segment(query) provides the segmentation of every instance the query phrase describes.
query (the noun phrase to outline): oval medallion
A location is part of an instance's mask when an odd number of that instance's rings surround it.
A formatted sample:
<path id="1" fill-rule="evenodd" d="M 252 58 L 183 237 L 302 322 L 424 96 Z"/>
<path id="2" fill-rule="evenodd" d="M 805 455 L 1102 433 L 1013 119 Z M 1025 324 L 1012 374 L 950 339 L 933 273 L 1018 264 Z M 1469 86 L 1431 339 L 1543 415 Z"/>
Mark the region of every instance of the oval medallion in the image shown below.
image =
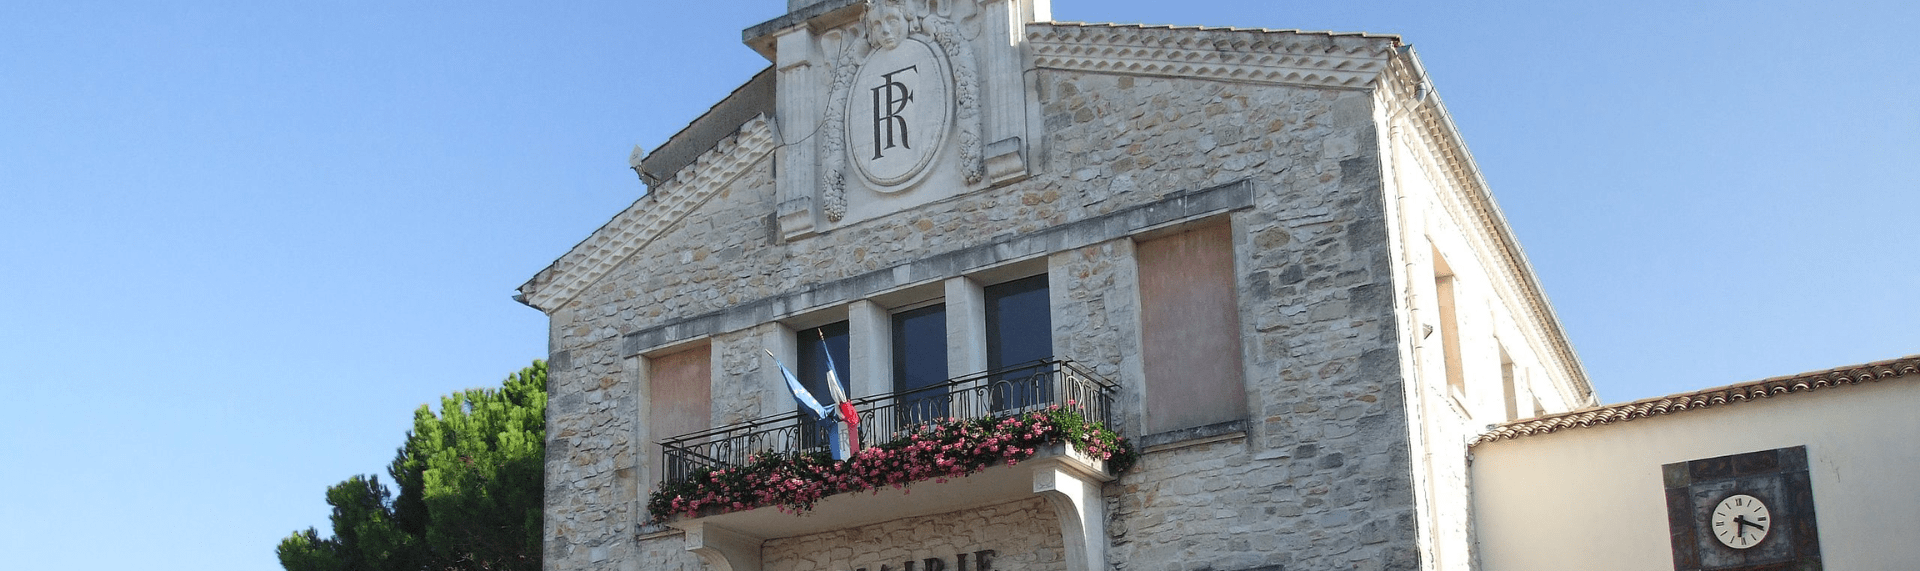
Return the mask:
<path id="1" fill-rule="evenodd" d="M 905 38 L 892 48 L 874 52 L 862 67 L 847 96 L 846 135 L 849 158 L 864 177 L 882 192 L 895 192 L 903 189 L 924 173 L 944 141 L 948 128 L 951 104 L 948 75 L 942 60 L 932 46 L 916 38 Z"/>

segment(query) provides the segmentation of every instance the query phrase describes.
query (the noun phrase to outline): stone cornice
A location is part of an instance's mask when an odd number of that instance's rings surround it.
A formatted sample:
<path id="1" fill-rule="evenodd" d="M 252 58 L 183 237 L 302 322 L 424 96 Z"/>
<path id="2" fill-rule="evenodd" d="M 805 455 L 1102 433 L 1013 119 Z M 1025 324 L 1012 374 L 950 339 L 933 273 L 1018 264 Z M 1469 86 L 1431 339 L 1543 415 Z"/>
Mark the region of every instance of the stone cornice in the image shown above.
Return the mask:
<path id="1" fill-rule="evenodd" d="M 1676 395 L 1646 399 L 1629 403 L 1579 410 L 1513 422 L 1498 426 L 1474 440 L 1473 445 L 1556 432 L 1568 429 L 1594 427 L 1639 419 L 1779 397 L 1786 395 L 1891 380 L 1899 378 L 1920 379 L 1920 354 L 1897 359 L 1774 378 Z"/>
<path id="2" fill-rule="evenodd" d="M 1440 193 L 1441 202 L 1455 220 L 1472 221 L 1471 228 L 1464 228 L 1467 238 L 1481 251 L 1494 256 L 1492 261 L 1503 269 L 1496 285 L 1514 296 L 1529 319 L 1532 336 L 1548 344 L 1545 348 L 1566 378 L 1576 384 L 1580 394 L 1566 395 L 1575 406 L 1597 404 L 1590 381 L 1545 293 L 1544 289 L 1506 219 L 1496 204 L 1489 187 L 1440 97 L 1427 82 L 1416 55 L 1408 47 L 1391 64 L 1390 80 L 1382 86 L 1399 105 L 1409 106 L 1410 119 L 1427 156 L 1445 180 Z"/>
<path id="3" fill-rule="evenodd" d="M 1398 36 L 1278 30 L 1069 23 L 1031 23 L 1027 29 L 1029 50 L 1038 68 L 1330 87 L 1366 88 L 1385 71 L 1388 59 L 1400 42 Z"/>
<path id="4" fill-rule="evenodd" d="M 664 230 L 772 153 L 777 144 L 772 121 L 763 113 L 741 125 L 735 134 L 724 139 L 633 204 L 519 288 L 516 299 L 543 312 L 552 313 L 654 239 Z"/>

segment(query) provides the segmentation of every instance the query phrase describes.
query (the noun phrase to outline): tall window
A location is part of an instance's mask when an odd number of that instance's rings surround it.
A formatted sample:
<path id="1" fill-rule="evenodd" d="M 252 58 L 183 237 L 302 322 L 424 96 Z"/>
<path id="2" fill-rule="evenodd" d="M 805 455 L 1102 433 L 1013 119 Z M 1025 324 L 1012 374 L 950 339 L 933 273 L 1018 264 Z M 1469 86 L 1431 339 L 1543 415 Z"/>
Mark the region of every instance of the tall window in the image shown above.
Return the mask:
<path id="1" fill-rule="evenodd" d="M 985 287 L 984 291 L 986 335 L 986 351 L 989 371 L 998 371 L 993 380 L 992 405 L 995 410 L 1019 409 L 1052 401 L 1051 378 L 1040 365 L 1053 357 L 1051 341 L 1051 317 L 1048 302 L 1049 287 L 1046 274 L 1030 277 Z"/>
<path id="2" fill-rule="evenodd" d="M 1521 382 L 1516 365 L 1503 346 L 1499 350 L 1501 362 L 1501 373 L 1503 389 L 1504 419 L 1510 421 L 1517 419 L 1520 413 L 1520 402 Z"/>
<path id="3" fill-rule="evenodd" d="M 710 429 L 711 401 L 711 346 L 703 345 L 698 347 L 649 359 L 647 370 L 649 384 L 646 417 L 649 440 L 658 441 Z M 686 462 L 683 457 L 677 464 L 661 466 L 655 477 L 671 479 L 688 476 L 700 464 Z M 648 446 L 649 452 L 658 452 L 654 446 Z"/>
<path id="4" fill-rule="evenodd" d="M 796 332 L 797 369 L 795 373 L 809 393 L 824 406 L 830 406 L 833 402 L 832 393 L 827 384 L 828 361 L 822 347 L 831 352 L 833 363 L 837 365 L 843 391 L 851 386 L 849 363 L 849 322 L 843 321 Z M 801 433 L 802 446 L 809 448 L 821 448 L 827 445 L 833 420 L 822 420 Z M 802 411 L 803 418 L 811 419 L 811 412 Z"/>
<path id="5" fill-rule="evenodd" d="M 894 389 L 899 398 L 895 421 L 903 426 L 923 423 L 949 415 L 948 395 L 944 385 L 948 379 L 948 360 L 946 338 L 947 321 L 944 303 L 897 312 L 892 315 L 892 345 Z"/>
<path id="6" fill-rule="evenodd" d="M 1455 274 L 1436 248 L 1433 252 L 1434 278 L 1439 317 L 1444 372 L 1449 390 L 1465 399 L 1467 386 L 1465 382 L 1462 351 L 1456 303 L 1456 283 Z"/>
<path id="7" fill-rule="evenodd" d="M 1140 284 L 1142 360 L 1146 380 L 1145 425 L 1149 434 L 1240 420 L 1247 417 L 1246 387 L 1243 379 L 1240 326 L 1236 294 L 1231 225 L 1216 224 L 1138 243 L 1136 251 Z"/>

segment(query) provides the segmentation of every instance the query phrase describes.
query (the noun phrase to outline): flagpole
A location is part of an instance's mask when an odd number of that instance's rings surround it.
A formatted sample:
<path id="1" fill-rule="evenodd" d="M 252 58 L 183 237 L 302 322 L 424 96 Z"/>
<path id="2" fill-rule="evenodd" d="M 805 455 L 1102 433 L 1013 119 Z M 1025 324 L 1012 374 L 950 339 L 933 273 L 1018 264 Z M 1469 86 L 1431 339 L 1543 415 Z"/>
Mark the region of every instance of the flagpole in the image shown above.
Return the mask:
<path id="1" fill-rule="evenodd" d="M 846 453 L 849 457 L 860 450 L 860 438 L 858 430 L 859 419 L 857 410 L 853 406 L 841 384 L 837 369 L 837 365 L 832 357 L 831 348 L 827 342 L 822 329 L 816 329 L 828 365 L 827 384 L 836 404 L 837 411 L 846 428 L 844 436 L 847 438 Z"/>

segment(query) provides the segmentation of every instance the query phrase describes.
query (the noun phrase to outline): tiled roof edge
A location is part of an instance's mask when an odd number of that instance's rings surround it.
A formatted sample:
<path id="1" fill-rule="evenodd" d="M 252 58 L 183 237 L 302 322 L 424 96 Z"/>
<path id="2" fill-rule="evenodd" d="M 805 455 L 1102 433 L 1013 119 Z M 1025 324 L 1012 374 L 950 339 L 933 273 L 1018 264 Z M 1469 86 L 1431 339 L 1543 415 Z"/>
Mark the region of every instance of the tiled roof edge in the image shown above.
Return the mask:
<path id="1" fill-rule="evenodd" d="M 1593 427 L 1645 418 L 1733 404 L 1791 394 L 1905 377 L 1920 378 L 1920 354 L 1883 361 L 1778 377 L 1681 394 L 1579 410 L 1516 421 L 1497 426 L 1473 440 L 1470 445 L 1551 433 L 1568 429 Z"/>

